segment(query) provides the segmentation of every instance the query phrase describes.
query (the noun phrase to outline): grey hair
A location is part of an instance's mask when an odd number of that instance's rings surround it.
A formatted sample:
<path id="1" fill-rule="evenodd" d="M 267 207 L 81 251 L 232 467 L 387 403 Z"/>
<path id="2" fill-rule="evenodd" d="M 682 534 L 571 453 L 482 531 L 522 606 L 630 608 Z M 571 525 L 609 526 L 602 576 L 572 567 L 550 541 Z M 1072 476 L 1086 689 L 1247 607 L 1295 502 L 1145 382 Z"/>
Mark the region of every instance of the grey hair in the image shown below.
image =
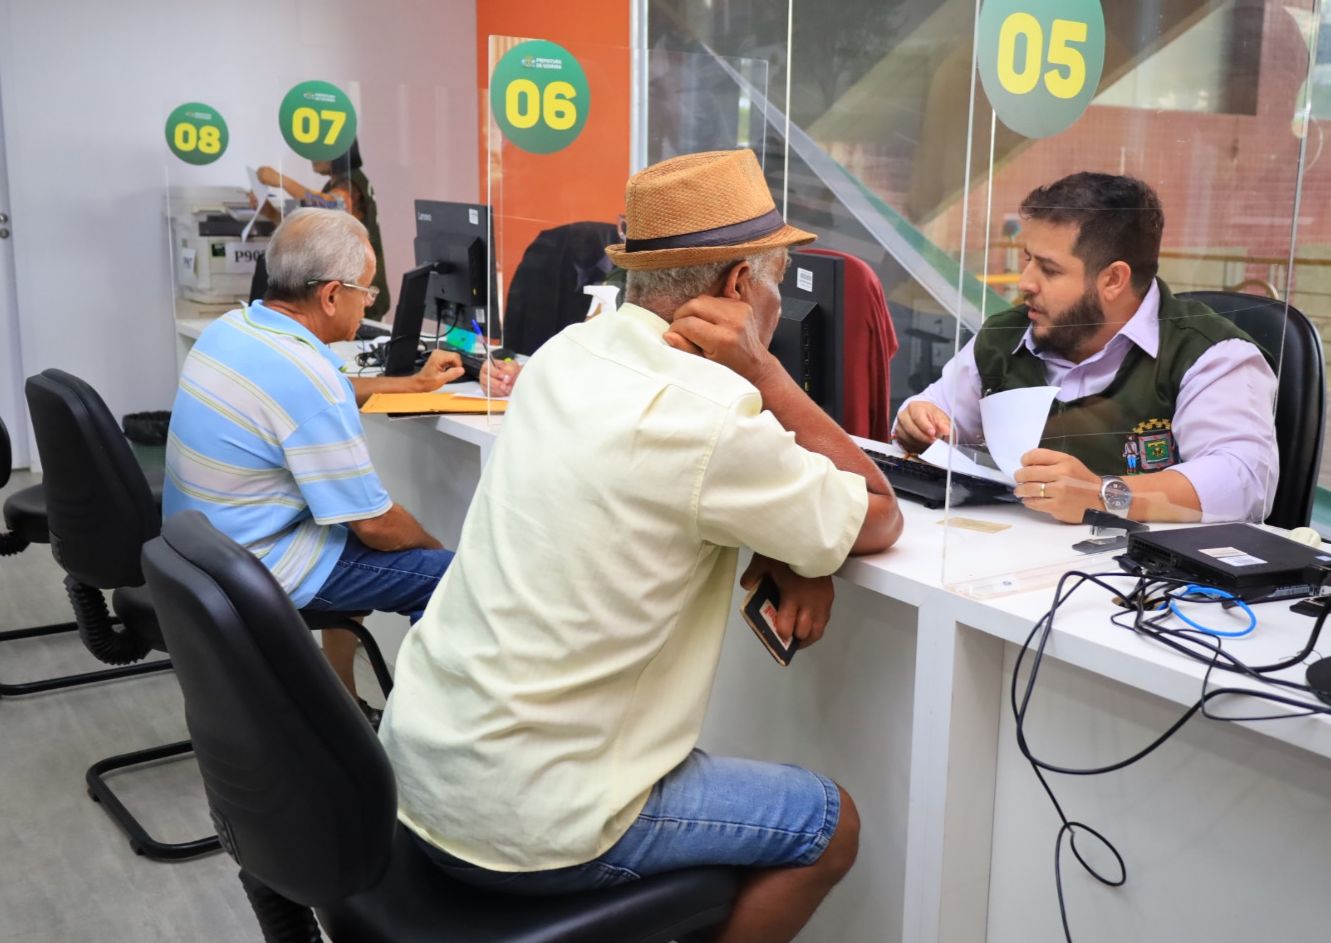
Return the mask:
<path id="1" fill-rule="evenodd" d="M 774 281 L 780 270 L 780 264 L 788 252 L 784 247 L 764 251 L 747 258 L 685 267 L 651 270 L 628 270 L 626 274 L 625 300 L 651 309 L 662 315 L 669 315 L 686 302 L 699 295 L 715 293 L 727 272 L 742 261 L 747 261 L 757 277 Z"/>
<path id="2" fill-rule="evenodd" d="M 315 288 L 308 283 L 314 280 L 356 282 L 361 278 L 369 259 L 368 233 L 364 225 L 349 213 L 339 210 L 319 208 L 301 208 L 286 217 L 274 232 L 267 249 L 265 261 L 268 274 L 267 299 L 298 301 L 309 298 Z"/>

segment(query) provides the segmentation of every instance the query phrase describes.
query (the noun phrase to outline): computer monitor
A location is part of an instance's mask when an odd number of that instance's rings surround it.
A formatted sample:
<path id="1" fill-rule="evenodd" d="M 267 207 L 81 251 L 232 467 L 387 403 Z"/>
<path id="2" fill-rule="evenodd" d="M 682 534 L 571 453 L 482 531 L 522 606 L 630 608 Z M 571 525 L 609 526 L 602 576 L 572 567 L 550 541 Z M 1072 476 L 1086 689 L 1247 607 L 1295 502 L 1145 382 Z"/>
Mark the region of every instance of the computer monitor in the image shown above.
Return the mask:
<path id="1" fill-rule="evenodd" d="M 426 308 L 431 277 L 436 274 L 436 263 L 428 263 L 409 270 L 403 276 L 392 325 L 392 334 L 388 341 L 384 362 L 384 374 L 390 376 L 404 376 L 415 372 L 420 337 Z"/>
<path id="2" fill-rule="evenodd" d="M 780 288 L 782 303 L 781 318 L 770 346 L 772 352 L 812 399 L 839 424 L 843 423 L 845 398 L 844 383 L 844 261 L 840 258 L 792 250 L 788 270 Z"/>
<path id="3" fill-rule="evenodd" d="M 416 226 L 414 253 L 417 267 L 433 263 L 435 268 L 426 290 L 426 307 L 433 305 L 441 322 L 446 322 L 452 314 L 468 327 L 472 319 L 485 323 L 484 309 L 494 292 L 494 270 L 489 251 L 492 233 L 489 208 L 483 205 L 417 200 L 415 204 Z"/>

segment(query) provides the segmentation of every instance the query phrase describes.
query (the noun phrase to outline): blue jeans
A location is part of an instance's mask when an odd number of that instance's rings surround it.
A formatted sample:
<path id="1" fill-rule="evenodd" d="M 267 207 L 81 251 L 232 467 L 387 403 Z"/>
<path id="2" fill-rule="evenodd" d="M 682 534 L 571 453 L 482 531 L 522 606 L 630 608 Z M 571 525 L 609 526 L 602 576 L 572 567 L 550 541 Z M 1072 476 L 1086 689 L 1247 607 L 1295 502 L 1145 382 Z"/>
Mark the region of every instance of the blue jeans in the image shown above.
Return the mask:
<path id="1" fill-rule="evenodd" d="M 330 575 L 307 606 L 312 609 L 339 611 L 373 610 L 399 613 L 408 616 L 413 624 L 419 619 L 440 579 L 455 555 L 449 550 L 417 549 L 392 552 L 377 551 L 367 547 L 350 531 L 343 552 Z"/>
<path id="2" fill-rule="evenodd" d="M 600 857 L 580 865 L 535 872 L 498 872 L 476 867 L 416 838 L 429 857 L 452 877 L 477 887 L 508 893 L 538 895 L 567 893 L 617 885 L 668 871 L 711 865 L 764 868 L 808 866 L 822 855 L 836 829 L 840 813 L 840 791 L 833 781 L 800 767 L 709 755 L 697 749 L 653 787 L 644 809 L 622 838 Z"/>

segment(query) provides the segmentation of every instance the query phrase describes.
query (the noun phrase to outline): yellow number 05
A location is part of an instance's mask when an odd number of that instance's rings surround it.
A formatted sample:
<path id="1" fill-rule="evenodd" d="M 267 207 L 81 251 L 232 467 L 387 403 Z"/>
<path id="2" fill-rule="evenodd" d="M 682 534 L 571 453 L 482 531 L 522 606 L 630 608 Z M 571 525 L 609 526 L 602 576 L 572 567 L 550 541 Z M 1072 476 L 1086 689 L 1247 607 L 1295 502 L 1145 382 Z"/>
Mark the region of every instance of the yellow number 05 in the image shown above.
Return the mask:
<path id="1" fill-rule="evenodd" d="M 567 130 L 573 127 L 577 120 L 577 109 L 572 100 L 576 97 L 576 90 L 569 82 L 556 81 L 549 84 L 542 93 L 534 81 L 527 79 L 518 79 L 509 83 L 505 91 L 505 111 L 508 122 L 518 129 L 527 129 L 533 127 L 544 117 L 545 124 L 553 130 Z"/>
<path id="2" fill-rule="evenodd" d="M 1047 89 L 1057 98 L 1070 99 L 1081 93 L 1086 81 L 1086 63 L 1082 53 L 1069 44 L 1086 42 L 1088 37 L 1088 23 L 1057 19 L 1052 22 L 1047 60 L 1050 65 L 1064 69 L 1054 68 L 1040 75 L 1044 59 L 1044 34 L 1039 22 L 1032 14 L 1019 12 L 1009 16 L 1000 27 L 997 62 L 999 81 L 1003 88 L 1014 95 L 1024 95 L 1034 90 L 1042 78 Z M 1022 62 L 1017 61 L 1017 37 L 1025 38 L 1025 56 Z"/>

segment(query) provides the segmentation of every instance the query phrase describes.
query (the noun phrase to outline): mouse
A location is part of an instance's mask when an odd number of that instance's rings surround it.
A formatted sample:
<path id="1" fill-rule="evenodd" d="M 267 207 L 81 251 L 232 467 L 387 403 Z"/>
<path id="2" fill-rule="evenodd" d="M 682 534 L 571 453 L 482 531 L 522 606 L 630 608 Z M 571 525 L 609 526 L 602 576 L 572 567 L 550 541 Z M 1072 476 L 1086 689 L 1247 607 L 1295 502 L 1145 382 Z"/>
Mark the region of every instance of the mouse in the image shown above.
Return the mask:
<path id="1" fill-rule="evenodd" d="M 1309 686 L 1318 697 L 1325 702 L 1331 705 L 1331 658 L 1322 658 L 1308 666 L 1306 673 L 1306 679 Z"/>
<path id="2" fill-rule="evenodd" d="M 1289 532 L 1288 538 L 1299 543 L 1316 548 L 1321 546 L 1322 542 L 1320 534 L 1311 527 L 1304 526 L 1295 528 Z"/>

